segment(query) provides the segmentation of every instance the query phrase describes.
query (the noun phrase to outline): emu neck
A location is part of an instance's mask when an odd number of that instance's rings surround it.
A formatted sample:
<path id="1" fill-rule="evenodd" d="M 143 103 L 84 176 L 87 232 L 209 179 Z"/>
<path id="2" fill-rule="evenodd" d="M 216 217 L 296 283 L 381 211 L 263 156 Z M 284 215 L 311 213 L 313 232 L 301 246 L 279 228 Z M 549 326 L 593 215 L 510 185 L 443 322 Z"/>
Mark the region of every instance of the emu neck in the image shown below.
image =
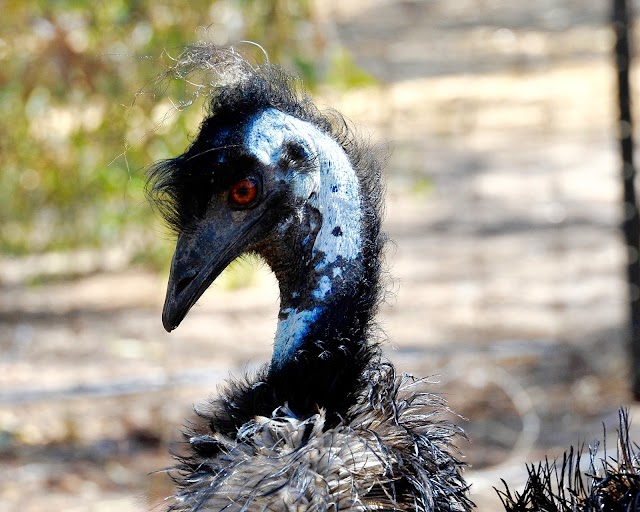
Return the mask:
<path id="1" fill-rule="evenodd" d="M 279 253 L 271 261 L 280 285 L 281 303 L 270 371 L 271 382 L 286 401 L 301 411 L 312 405 L 340 405 L 333 395 L 340 393 L 347 395 L 355 391 L 356 383 L 375 350 L 368 345 L 369 325 L 376 308 L 378 287 L 377 236 L 379 221 L 375 215 L 365 215 L 367 197 L 362 197 L 359 178 L 342 146 L 312 124 L 273 109 L 267 109 L 257 116 L 248 128 L 246 143 L 251 152 L 267 166 L 278 165 L 284 145 L 294 143 L 308 156 L 306 169 L 291 169 L 283 178 L 292 195 L 293 214 L 280 225 L 282 236 L 274 241 Z"/>
<path id="2" fill-rule="evenodd" d="M 363 337 L 362 327 L 359 333 L 352 322 L 362 314 L 356 311 L 358 294 L 368 294 L 363 288 L 365 280 L 363 261 L 363 240 L 366 234 L 363 224 L 362 207 L 357 176 L 344 152 L 332 140 L 315 139 L 315 151 L 322 156 L 319 160 L 320 167 L 316 173 L 296 177 L 294 187 L 301 198 L 306 200 L 298 214 L 306 220 L 298 238 L 300 247 L 292 259 L 292 268 L 278 274 L 281 293 L 281 303 L 278 326 L 275 337 L 272 367 L 278 367 L 295 358 L 297 351 L 313 351 L 313 345 L 321 343 L 328 352 L 337 349 L 338 339 Z"/>
<path id="3" fill-rule="evenodd" d="M 281 304 L 268 380 L 278 397 L 297 415 L 314 414 L 319 407 L 327 410 L 329 422 L 339 421 L 351 405 L 361 386 L 363 372 L 377 352 L 377 345 L 371 342 L 371 326 L 377 303 L 377 267 L 368 265 L 366 250 L 361 250 L 356 257 L 349 259 L 340 257 L 331 263 L 310 264 L 305 266 L 307 271 L 298 275 L 294 267 L 285 275 L 280 271 Z"/>
<path id="4" fill-rule="evenodd" d="M 275 339 L 272 366 L 277 368 L 295 359 L 298 352 L 312 353 L 318 350 L 331 352 L 339 349 L 345 342 L 355 346 L 364 343 L 363 322 L 367 324 L 367 311 L 362 311 L 360 301 L 368 291 L 363 274 L 364 269 L 360 259 L 346 260 L 342 258 L 330 265 L 310 267 L 302 279 L 289 280 L 284 277 L 281 281 L 281 302 Z M 294 286 L 291 281 L 298 281 L 298 287 Z"/>

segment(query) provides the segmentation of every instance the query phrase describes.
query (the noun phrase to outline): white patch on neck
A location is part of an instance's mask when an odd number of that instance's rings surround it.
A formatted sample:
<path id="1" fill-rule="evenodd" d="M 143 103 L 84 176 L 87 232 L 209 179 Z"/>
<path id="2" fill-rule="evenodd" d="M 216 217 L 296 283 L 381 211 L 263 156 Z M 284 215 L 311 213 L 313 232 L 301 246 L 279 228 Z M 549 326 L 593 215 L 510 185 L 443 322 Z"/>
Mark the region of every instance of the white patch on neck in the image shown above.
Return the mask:
<path id="1" fill-rule="evenodd" d="M 332 290 L 332 285 L 331 281 L 327 275 L 323 275 L 319 282 L 318 288 L 312 292 L 312 296 L 317 299 L 321 301 L 325 299 L 326 295 Z"/>
<path id="2" fill-rule="evenodd" d="M 313 247 L 313 255 L 320 251 L 324 256 L 318 271 L 334 262 L 340 257 L 350 260 L 356 258 L 361 250 L 361 222 L 362 218 L 358 178 L 344 151 L 336 141 L 313 125 L 275 109 L 268 109 L 259 114 L 250 125 L 246 137 L 247 148 L 265 165 L 274 165 L 280 160 L 285 142 L 295 142 L 304 147 L 314 161 L 314 166 L 311 170 L 303 172 L 292 170 L 290 175 L 292 188 L 296 197 L 318 209 L 322 216 L 323 222 Z"/>
<path id="3" fill-rule="evenodd" d="M 313 302 L 325 302 L 327 297 L 332 291 L 332 279 L 342 275 L 342 269 L 335 266 L 329 275 L 329 267 L 340 258 L 347 261 L 356 259 L 362 251 L 362 216 L 358 178 L 345 152 L 337 142 L 312 124 L 275 109 L 269 109 L 260 113 L 250 124 L 245 140 L 248 150 L 265 165 L 277 165 L 281 158 L 285 144 L 291 142 L 298 144 L 304 148 L 310 157 L 312 165 L 308 170 L 289 169 L 286 178 L 301 206 L 306 203 L 317 209 L 322 214 L 322 222 L 312 249 L 312 255 L 322 254 L 322 259 L 313 270 L 319 273 L 328 272 L 319 279 L 317 289 L 313 290 L 309 299 Z M 280 312 L 287 316 L 279 321 L 275 337 L 273 360 L 277 365 L 290 358 L 305 338 L 312 323 L 317 320 L 322 308 L 316 307 L 311 310 L 286 309 Z"/>
<path id="4" fill-rule="evenodd" d="M 281 312 L 287 315 L 286 318 L 279 320 L 278 323 L 275 337 L 274 350 L 272 360 L 277 363 L 285 362 L 291 358 L 308 332 L 311 324 L 316 320 L 322 310 L 320 307 L 316 307 L 312 310 L 304 310 L 302 311 L 287 309 Z"/>

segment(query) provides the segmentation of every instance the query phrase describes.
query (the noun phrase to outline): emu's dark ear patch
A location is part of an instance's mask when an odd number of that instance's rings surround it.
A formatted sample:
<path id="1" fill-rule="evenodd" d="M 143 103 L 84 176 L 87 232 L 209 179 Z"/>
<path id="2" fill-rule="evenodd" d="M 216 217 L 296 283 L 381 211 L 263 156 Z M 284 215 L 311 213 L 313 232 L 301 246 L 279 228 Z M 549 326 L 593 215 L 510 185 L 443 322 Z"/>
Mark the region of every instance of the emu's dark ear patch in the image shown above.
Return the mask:
<path id="1" fill-rule="evenodd" d="M 290 141 L 285 143 L 279 162 L 279 166 L 283 169 L 291 169 L 303 173 L 308 172 L 313 168 L 316 156 L 309 153 L 307 149 L 297 142 Z"/>
<path id="2" fill-rule="evenodd" d="M 301 164 L 307 162 L 310 158 L 310 157 L 307 151 L 303 146 L 298 143 L 293 141 L 290 141 L 285 143 L 283 150 L 282 159 L 293 164 Z"/>

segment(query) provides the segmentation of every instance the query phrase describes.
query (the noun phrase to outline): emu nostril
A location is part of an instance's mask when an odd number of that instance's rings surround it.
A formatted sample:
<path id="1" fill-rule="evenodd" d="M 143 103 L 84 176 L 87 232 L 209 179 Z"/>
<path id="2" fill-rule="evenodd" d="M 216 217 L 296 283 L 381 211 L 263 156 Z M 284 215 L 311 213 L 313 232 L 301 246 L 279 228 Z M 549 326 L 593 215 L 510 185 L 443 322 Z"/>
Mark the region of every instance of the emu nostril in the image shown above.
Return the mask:
<path id="1" fill-rule="evenodd" d="M 180 295 L 184 290 L 197 276 L 199 272 L 195 269 L 190 269 L 183 274 L 183 275 L 178 281 L 175 287 L 175 296 Z"/>

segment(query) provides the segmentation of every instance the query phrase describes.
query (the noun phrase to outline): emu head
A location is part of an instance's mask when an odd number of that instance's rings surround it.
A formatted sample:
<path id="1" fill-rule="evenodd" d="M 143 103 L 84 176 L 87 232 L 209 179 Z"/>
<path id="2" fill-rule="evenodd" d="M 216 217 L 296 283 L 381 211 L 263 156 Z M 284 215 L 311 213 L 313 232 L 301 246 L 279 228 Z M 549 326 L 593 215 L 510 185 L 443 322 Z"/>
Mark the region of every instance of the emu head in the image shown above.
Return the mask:
<path id="1" fill-rule="evenodd" d="M 362 221 L 376 216 L 367 214 L 368 204 L 380 194 L 371 187 L 364 191 L 368 199 L 362 202 L 363 184 L 379 182 L 377 175 L 368 180 L 359 179 L 355 164 L 364 159 L 339 115 L 322 115 L 309 99 L 298 92 L 297 81 L 275 66 L 267 65 L 254 67 L 232 50 L 208 46 L 190 47 L 183 62 L 209 70 L 215 75 L 207 114 L 194 141 L 181 156 L 157 163 L 150 172 L 149 193 L 178 236 L 171 268 L 163 316 L 163 325 L 168 332 L 176 328 L 196 301 L 229 263 L 244 253 L 253 252 L 262 256 L 276 273 L 282 296 L 322 299 L 330 286 L 326 281 L 343 273 L 346 263 L 360 260 L 363 252 Z"/>

